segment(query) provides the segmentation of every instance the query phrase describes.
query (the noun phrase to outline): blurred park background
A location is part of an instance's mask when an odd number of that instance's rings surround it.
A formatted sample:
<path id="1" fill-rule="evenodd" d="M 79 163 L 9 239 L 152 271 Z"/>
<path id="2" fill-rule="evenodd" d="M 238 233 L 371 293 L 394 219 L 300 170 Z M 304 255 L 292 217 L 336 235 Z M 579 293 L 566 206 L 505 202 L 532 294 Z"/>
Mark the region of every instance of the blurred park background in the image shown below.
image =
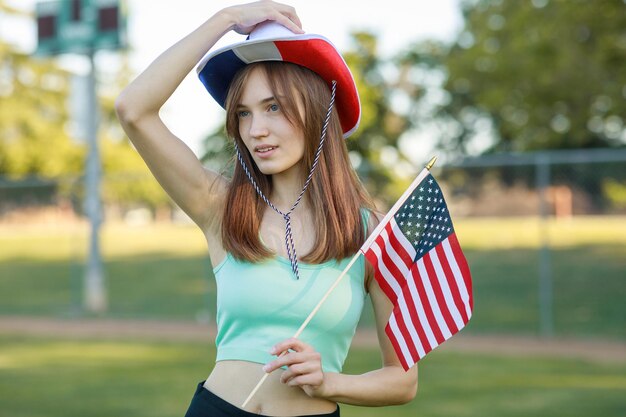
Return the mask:
<path id="1" fill-rule="evenodd" d="M 383 210 L 395 201 L 432 154 L 440 158 L 433 172 L 443 188 L 473 275 L 475 310 L 467 329 L 420 362 L 420 391 L 411 404 L 383 409 L 341 408 L 345 416 L 589 416 L 626 416 L 626 0 L 468 0 L 458 3 L 463 22 L 451 40 L 407 39 L 402 48 L 390 55 L 381 50 L 377 33 L 366 28 L 352 31 L 344 53 L 358 83 L 363 109 L 361 127 L 347 143 L 354 167 Z M 161 190 L 115 120 L 113 104 L 118 93 L 136 74 L 129 64 L 135 45 L 122 45 L 106 68 L 97 66 L 101 220 L 98 224 L 102 286 L 100 304 L 90 305 L 85 295 L 93 227 L 87 214 L 89 146 L 84 127 L 84 102 L 77 98 L 86 82 L 54 56 L 36 53 L 3 38 L 2 24 L 10 19 L 27 19 L 37 31 L 35 9 L 0 0 L 0 416 L 174 416 L 183 414 L 197 382 L 208 376 L 214 356 L 215 285 L 203 235 Z M 372 314 L 366 309 L 345 372 L 362 372 L 380 366 L 376 347 L 371 345 Z M 232 164 L 232 150 L 220 124 L 201 141 L 197 154 L 208 167 L 227 172 Z M 121 6 L 118 24 L 133 17 Z M 84 2 L 109 7 L 118 1 Z"/>

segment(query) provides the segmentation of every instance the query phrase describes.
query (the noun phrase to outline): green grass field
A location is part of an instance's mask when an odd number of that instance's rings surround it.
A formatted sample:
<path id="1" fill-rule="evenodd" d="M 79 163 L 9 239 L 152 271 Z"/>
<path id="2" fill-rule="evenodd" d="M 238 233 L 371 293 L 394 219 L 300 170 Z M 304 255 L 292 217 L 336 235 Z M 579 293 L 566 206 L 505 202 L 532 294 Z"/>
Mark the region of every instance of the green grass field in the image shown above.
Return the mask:
<path id="1" fill-rule="evenodd" d="M 145 227 L 131 227 L 116 224 L 103 227 L 102 244 L 110 307 L 108 316 L 124 318 L 196 319 L 213 315 L 215 286 L 212 278 L 203 235 L 194 226 L 156 225 Z M 554 326 L 557 335 L 626 339 L 626 249 L 626 217 L 594 217 L 550 222 L 546 224 L 552 250 L 551 261 L 554 278 Z M 457 233 L 466 253 L 473 275 L 475 302 L 474 316 L 466 331 L 475 332 L 511 332 L 535 334 L 539 331 L 538 263 L 540 242 L 540 221 L 530 218 L 507 219 L 460 219 L 455 222 Z M 0 227 L 0 314 L 46 315 L 59 317 L 81 315 L 82 266 L 85 258 L 87 228 L 78 226 L 30 227 Z M 366 310 L 362 323 L 371 324 L 371 313 Z"/>
<path id="2" fill-rule="evenodd" d="M 0 417 L 182 416 L 198 381 L 204 379 L 212 367 L 215 351 L 211 343 L 134 340 L 72 340 L 4 334 L 0 336 Z M 420 387 L 418 398 L 408 405 L 380 409 L 342 406 L 343 417 L 465 416 L 591 416 L 616 417 L 626 415 L 626 363 L 599 363 L 559 357 L 508 356 L 454 353 L 443 349 L 434 351 L 420 363 Z M 107 317 L 128 318 L 196 319 L 214 313 L 214 288 L 202 234 L 192 226 L 159 225 L 147 227 L 108 225 L 103 229 L 102 242 L 110 306 Z M 550 241 L 553 248 L 555 330 L 557 334 L 626 340 L 626 218 L 584 218 L 548 224 Z M 539 221 L 532 219 L 456 220 L 455 225 L 474 275 L 475 313 L 465 333 L 537 333 L 538 325 L 537 259 L 540 242 Z M 0 314 L 43 315 L 57 317 L 86 316 L 80 309 L 81 281 L 87 235 L 85 227 L 29 227 L 0 227 Z M 352 349 L 344 372 L 360 373 L 380 366 L 376 350 Z M 362 319 L 365 325 L 371 324 L 371 314 L 367 311 Z"/>
<path id="3" fill-rule="evenodd" d="M 182 416 L 193 394 L 195 384 L 207 376 L 215 353 L 213 347 L 203 343 L 170 343 L 138 340 L 80 341 L 2 335 L 0 339 L 0 415 L 15 417 L 104 417 L 116 416 L 137 417 L 167 417 Z M 408 416 L 435 417 L 535 416 L 539 417 L 584 416 L 620 417 L 626 415 L 626 363 L 602 364 L 555 357 L 502 357 L 495 355 L 462 354 L 435 350 L 420 363 L 418 397 L 408 405 L 380 408 L 342 406 L 342 417 Z M 376 350 L 352 349 L 344 369 L 345 373 L 361 373 L 378 366 L 379 354 Z"/>

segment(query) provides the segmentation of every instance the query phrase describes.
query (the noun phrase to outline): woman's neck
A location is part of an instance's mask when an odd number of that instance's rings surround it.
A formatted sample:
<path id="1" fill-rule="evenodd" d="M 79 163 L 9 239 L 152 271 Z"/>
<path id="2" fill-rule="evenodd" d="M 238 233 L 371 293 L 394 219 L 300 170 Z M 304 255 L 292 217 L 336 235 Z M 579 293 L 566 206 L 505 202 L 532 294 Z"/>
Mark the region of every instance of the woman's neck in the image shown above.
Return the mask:
<path id="1" fill-rule="evenodd" d="M 280 174 L 276 174 L 272 176 L 272 192 L 270 200 L 277 208 L 285 213 L 289 211 L 300 195 L 300 194 L 304 185 L 301 174 L 295 170 L 291 170 Z M 301 201 L 298 206 L 303 205 L 304 201 Z M 303 198 L 304 200 L 306 197 L 306 192 Z"/>

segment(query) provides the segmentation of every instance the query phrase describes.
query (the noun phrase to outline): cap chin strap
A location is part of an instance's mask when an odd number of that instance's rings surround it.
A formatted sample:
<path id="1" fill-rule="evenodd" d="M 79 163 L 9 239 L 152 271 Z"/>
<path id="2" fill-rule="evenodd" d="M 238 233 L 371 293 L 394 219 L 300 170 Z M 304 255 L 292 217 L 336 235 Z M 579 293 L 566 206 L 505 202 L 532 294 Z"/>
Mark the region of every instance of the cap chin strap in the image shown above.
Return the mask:
<path id="1" fill-rule="evenodd" d="M 264 200 L 266 204 L 283 217 L 285 221 L 285 243 L 288 255 L 291 265 L 293 273 L 298 280 L 299 278 L 299 273 L 297 256 L 292 234 L 291 221 L 291 214 L 302 199 L 305 192 L 311 180 L 318 163 L 324 143 L 332 109 L 334 105 L 336 89 L 336 81 L 332 80 L 332 86 L 331 97 L 322 130 L 320 142 L 317 149 L 314 160 L 309 173 L 302 190 L 294 203 L 287 213 L 283 212 L 273 205 L 271 201 L 266 197 L 254 179 L 251 173 L 247 167 L 235 141 L 234 145 L 238 160 L 248 179 L 260 197 Z"/>

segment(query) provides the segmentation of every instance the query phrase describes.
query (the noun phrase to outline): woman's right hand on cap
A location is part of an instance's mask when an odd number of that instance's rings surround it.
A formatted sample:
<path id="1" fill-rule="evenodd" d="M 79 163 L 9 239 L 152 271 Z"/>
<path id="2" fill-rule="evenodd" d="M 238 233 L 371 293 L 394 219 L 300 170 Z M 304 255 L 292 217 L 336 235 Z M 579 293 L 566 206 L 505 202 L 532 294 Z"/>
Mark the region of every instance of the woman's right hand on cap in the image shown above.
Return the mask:
<path id="1" fill-rule="evenodd" d="M 270 20 L 278 22 L 295 33 L 304 33 L 301 22 L 294 8 L 291 6 L 269 0 L 263 0 L 252 3 L 232 6 L 222 10 L 228 14 L 232 23 L 232 29 L 238 33 L 243 34 L 249 34 L 257 24 Z"/>

